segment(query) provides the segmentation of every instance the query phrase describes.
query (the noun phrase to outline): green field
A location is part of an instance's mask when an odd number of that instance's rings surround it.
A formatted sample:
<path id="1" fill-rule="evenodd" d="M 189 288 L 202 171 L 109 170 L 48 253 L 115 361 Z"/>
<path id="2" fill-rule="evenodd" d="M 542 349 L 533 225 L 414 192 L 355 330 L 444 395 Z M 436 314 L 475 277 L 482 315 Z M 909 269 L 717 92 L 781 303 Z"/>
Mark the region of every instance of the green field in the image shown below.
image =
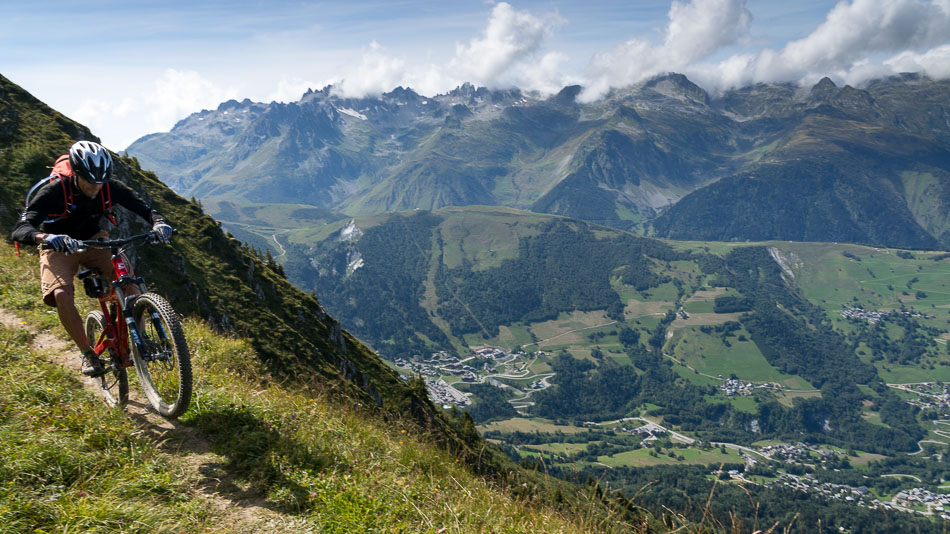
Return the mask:
<path id="1" fill-rule="evenodd" d="M 677 331 L 667 347 L 672 347 L 673 356 L 679 360 L 685 361 L 689 366 L 702 373 L 716 377 L 720 375 L 727 377 L 734 374 L 743 380 L 754 382 L 775 382 L 794 389 L 811 388 L 801 377 L 783 374 L 770 365 L 754 343 L 750 339 L 750 335 L 743 327 L 735 332 L 736 336 L 727 338 L 731 346 L 727 347 L 721 338 L 714 333 L 706 334 L 697 327 L 687 327 Z M 743 336 L 746 340 L 740 341 L 739 336 Z"/>
<path id="2" fill-rule="evenodd" d="M 671 449 L 675 455 L 682 456 L 683 460 L 668 457 L 666 449 L 655 457 L 650 455 L 652 448 L 642 448 L 608 456 L 602 456 L 598 458 L 599 462 L 612 467 L 628 466 L 637 467 L 656 465 L 698 464 L 707 465 L 715 465 L 723 463 L 739 463 L 743 461 L 736 451 L 727 448 L 725 453 L 717 448 L 706 451 L 696 448 L 677 448 Z"/>
<path id="3" fill-rule="evenodd" d="M 878 373 L 885 382 L 890 383 L 908 383 L 941 381 L 945 382 L 950 381 L 950 366 L 935 366 L 932 370 L 918 367 L 908 366 L 901 366 L 878 362 Z"/>
<path id="4" fill-rule="evenodd" d="M 563 425 L 557 425 L 550 421 L 542 418 L 514 418 L 505 420 L 493 422 L 489 424 L 478 427 L 481 432 L 496 430 L 507 432 L 513 432 L 517 431 L 526 432 L 532 432 L 553 433 L 560 432 L 568 434 L 572 434 L 580 432 L 586 432 L 587 428 Z"/>
<path id="5" fill-rule="evenodd" d="M 897 256 L 897 250 L 851 245 L 808 243 L 782 243 L 775 246 L 784 253 L 792 253 L 799 261 L 792 265 L 797 284 L 801 287 L 806 298 L 828 310 L 836 313 L 845 305 L 850 307 L 855 298 L 868 309 L 898 309 L 902 304 L 922 310 L 950 305 L 950 260 L 934 261 L 929 259 L 940 253 L 913 251 L 914 259 L 904 259 Z M 919 290 L 926 293 L 926 298 L 918 299 L 915 293 Z M 844 256 L 843 251 L 861 259 L 860 261 Z M 915 277 L 917 281 L 908 287 Z"/>

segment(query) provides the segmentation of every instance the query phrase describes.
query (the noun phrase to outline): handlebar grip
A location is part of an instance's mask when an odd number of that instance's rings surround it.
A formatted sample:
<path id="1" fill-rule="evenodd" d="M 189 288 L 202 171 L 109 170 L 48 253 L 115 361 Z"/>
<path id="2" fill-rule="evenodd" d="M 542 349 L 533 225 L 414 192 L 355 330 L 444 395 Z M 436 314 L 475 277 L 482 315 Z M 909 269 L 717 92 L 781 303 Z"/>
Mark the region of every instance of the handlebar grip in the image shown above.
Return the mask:
<path id="1" fill-rule="evenodd" d="M 73 252 L 65 251 L 65 254 L 69 254 L 78 253 L 84 252 L 88 250 L 88 247 L 83 243 L 78 247 Z M 43 243 L 40 245 L 40 249 L 45 250 L 55 250 L 49 243 Z"/>

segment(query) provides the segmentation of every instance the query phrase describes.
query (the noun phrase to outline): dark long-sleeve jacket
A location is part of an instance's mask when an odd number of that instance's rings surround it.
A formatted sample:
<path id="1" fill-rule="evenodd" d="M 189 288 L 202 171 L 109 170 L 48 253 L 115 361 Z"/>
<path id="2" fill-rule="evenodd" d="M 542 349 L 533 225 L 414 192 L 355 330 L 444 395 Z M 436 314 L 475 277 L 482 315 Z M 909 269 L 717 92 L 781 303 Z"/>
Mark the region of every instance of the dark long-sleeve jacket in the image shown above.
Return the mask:
<path id="1" fill-rule="evenodd" d="M 64 234 L 79 240 L 89 239 L 99 232 L 101 220 L 106 212 L 103 195 L 111 199 L 112 205 L 120 205 L 152 223 L 165 222 L 165 218 L 156 212 L 125 184 L 117 181 L 112 181 L 101 189 L 98 195 L 91 198 L 86 196 L 75 183 L 75 178 L 63 178 L 75 206 L 65 218 L 52 222 L 43 223 L 52 215 L 64 213 L 67 195 L 64 195 L 63 187 L 58 180 L 43 186 L 35 193 L 30 203 L 13 228 L 12 235 L 13 239 L 24 244 L 35 244 L 35 236 L 40 233 L 57 234 Z"/>

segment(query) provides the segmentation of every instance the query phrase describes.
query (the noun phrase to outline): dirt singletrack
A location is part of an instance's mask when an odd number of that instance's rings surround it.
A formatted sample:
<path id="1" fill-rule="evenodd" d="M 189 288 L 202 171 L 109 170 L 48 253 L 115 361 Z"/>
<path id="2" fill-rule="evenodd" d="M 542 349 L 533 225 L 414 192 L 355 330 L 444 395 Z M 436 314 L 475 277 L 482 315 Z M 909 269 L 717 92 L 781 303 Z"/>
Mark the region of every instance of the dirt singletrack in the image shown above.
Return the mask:
<path id="1" fill-rule="evenodd" d="M 156 444 L 160 452 L 168 457 L 170 461 L 193 473 L 198 483 L 193 486 L 193 491 L 211 505 L 214 517 L 203 531 L 217 533 L 306 532 L 309 528 L 299 519 L 286 516 L 267 508 L 264 499 L 252 488 L 240 487 L 224 468 L 225 459 L 213 452 L 211 443 L 195 429 L 179 422 L 163 418 L 153 410 L 134 382 L 130 385 L 129 400 L 125 412 Z M 32 335 L 31 349 L 38 355 L 75 373 L 85 389 L 101 398 L 101 392 L 92 380 L 83 378 L 81 374 L 81 354 L 72 342 L 67 340 L 65 331 L 38 330 L 13 312 L 0 308 L 0 323 L 10 329 L 25 330 Z M 130 369 L 130 379 L 135 370 Z"/>

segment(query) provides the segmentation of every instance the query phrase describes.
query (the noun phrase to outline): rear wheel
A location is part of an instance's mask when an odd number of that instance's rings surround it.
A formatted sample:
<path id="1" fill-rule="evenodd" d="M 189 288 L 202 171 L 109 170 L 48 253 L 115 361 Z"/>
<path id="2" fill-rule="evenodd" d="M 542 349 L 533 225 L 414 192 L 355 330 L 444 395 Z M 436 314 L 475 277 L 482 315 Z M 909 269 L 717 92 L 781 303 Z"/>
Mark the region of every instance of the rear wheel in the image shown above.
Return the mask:
<path id="1" fill-rule="evenodd" d="M 168 418 L 176 418 L 186 411 L 190 403 L 192 391 L 192 374 L 190 356 L 179 319 L 170 304 L 162 296 L 152 293 L 145 293 L 137 298 L 133 307 L 133 318 L 138 329 L 142 350 L 133 338 L 131 343 L 133 358 L 140 384 L 151 405 L 162 415 Z"/>
<path id="2" fill-rule="evenodd" d="M 100 389 L 107 402 L 112 406 L 123 407 L 127 404 L 129 390 L 127 370 L 112 363 L 118 361 L 110 348 L 110 351 L 100 356 L 104 366 L 110 371 L 105 374 L 92 379 Z M 95 347 L 104 328 L 104 315 L 98 311 L 88 313 L 85 319 L 85 333 L 89 343 Z"/>

